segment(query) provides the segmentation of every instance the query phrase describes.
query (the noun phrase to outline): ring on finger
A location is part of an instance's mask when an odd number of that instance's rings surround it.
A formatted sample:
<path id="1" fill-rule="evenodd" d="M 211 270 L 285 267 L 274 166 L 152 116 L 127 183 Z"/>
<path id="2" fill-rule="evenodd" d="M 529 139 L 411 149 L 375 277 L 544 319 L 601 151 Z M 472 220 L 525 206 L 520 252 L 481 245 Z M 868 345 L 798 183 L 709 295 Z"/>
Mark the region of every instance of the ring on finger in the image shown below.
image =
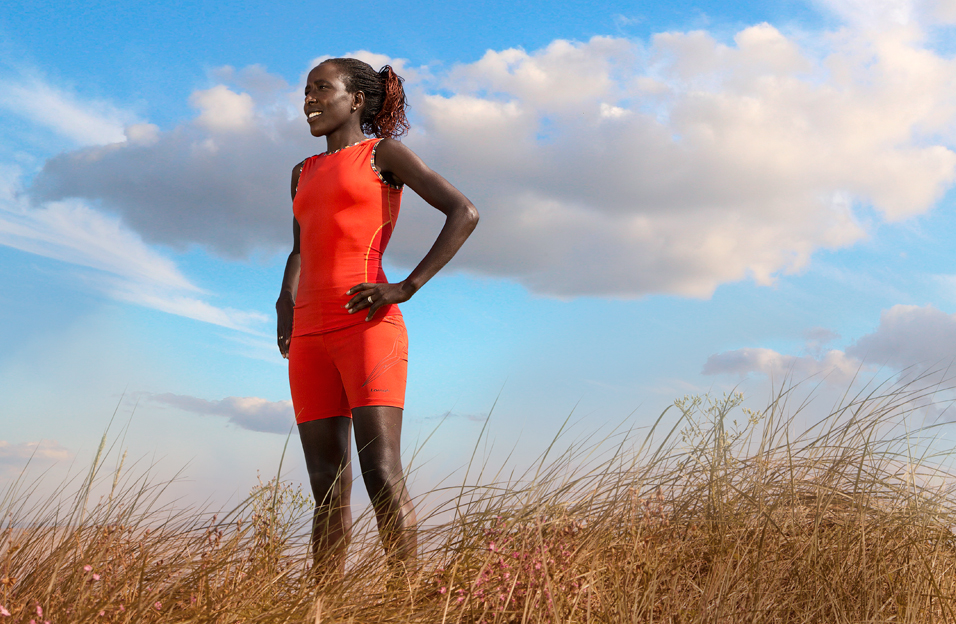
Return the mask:
<path id="1" fill-rule="evenodd" d="M 369 303 L 372 304 L 373 302 L 372 296 L 370 294 L 367 298 Z"/>

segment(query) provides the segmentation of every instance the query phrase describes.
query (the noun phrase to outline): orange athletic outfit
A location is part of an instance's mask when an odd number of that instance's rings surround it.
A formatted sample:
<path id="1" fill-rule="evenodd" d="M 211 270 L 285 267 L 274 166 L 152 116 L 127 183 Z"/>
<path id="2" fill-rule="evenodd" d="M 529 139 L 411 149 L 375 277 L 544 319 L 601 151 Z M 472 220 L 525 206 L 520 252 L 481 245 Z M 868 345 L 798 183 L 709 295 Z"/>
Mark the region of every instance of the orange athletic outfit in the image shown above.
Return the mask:
<path id="1" fill-rule="evenodd" d="M 294 325 L 289 351 L 289 377 L 297 423 L 336 416 L 350 416 L 352 408 L 376 405 L 403 407 L 407 366 L 407 336 L 401 313 L 395 304 L 379 309 L 371 321 L 366 322 L 367 308 L 351 315 L 344 306 L 352 298 L 345 293 L 356 284 L 388 282 L 380 263 L 400 209 L 401 189 L 387 184 L 374 164 L 375 150 L 381 139 L 370 139 L 331 153 L 311 157 L 303 163 L 292 208 L 300 228 L 300 275 L 294 310 Z"/>

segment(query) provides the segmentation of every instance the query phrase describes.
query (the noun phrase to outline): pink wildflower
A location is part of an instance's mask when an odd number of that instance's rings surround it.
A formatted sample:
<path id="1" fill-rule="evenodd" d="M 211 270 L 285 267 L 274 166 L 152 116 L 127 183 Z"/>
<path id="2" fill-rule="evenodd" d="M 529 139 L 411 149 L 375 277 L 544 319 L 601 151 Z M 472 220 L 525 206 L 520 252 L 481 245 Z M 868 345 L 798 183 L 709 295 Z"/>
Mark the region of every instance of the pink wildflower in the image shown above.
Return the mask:
<path id="1" fill-rule="evenodd" d="M 494 542 L 489 542 L 489 543 L 488 547 L 489 551 L 494 552 L 496 551 L 496 546 Z"/>
<path id="2" fill-rule="evenodd" d="M 100 580 L 100 575 L 96 573 L 95 572 L 92 576 L 93 580 L 97 581 Z"/>
<path id="3" fill-rule="evenodd" d="M 92 567 L 92 566 L 88 564 L 84 566 L 83 569 L 86 572 L 91 572 L 93 568 Z"/>
<path id="4" fill-rule="evenodd" d="M 101 617 L 104 617 L 106 615 L 105 610 L 101 610 L 99 613 L 100 618 Z"/>
<path id="5" fill-rule="evenodd" d="M 439 588 L 439 593 L 441 594 L 445 594 L 447 590 L 447 587 L 443 587 L 445 586 Z"/>
<path id="6" fill-rule="evenodd" d="M 43 614 L 43 610 L 39 602 L 36 606 L 36 612 L 37 616 L 42 618 Z"/>
<path id="7" fill-rule="evenodd" d="M 153 606 L 157 610 L 161 610 L 162 606 L 162 604 L 160 601 L 156 601 Z"/>
<path id="8" fill-rule="evenodd" d="M 119 611 L 121 612 L 125 612 L 125 608 L 123 604 L 120 604 L 119 607 Z"/>
<path id="9" fill-rule="evenodd" d="M 0 616 L 7 617 L 11 616 L 11 614 L 4 606 L 0 605 Z"/>

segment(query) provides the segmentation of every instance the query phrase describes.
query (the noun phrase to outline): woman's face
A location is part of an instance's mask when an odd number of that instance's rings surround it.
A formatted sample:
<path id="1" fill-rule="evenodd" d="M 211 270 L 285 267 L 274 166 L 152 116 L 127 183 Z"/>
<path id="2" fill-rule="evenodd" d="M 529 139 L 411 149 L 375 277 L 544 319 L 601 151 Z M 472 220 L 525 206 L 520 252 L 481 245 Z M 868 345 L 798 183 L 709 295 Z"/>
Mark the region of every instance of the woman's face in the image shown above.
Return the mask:
<path id="1" fill-rule="evenodd" d="M 333 63 L 324 63 L 317 66 L 309 73 L 305 87 L 304 111 L 313 136 L 318 137 L 330 134 L 349 121 L 353 114 L 352 107 L 359 107 L 360 94 L 349 94 L 341 78 L 339 69 Z"/>

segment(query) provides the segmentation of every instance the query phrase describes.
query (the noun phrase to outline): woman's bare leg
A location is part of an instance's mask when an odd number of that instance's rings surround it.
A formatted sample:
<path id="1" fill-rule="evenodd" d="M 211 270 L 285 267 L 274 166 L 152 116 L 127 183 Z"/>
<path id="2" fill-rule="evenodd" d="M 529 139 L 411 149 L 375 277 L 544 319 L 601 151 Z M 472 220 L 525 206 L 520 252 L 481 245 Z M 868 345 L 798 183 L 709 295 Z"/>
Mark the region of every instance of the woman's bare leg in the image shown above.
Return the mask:
<path id="1" fill-rule="evenodd" d="M 352 522 L 350 499 L 352 479 L 350 459 L 351 448 L 350 443 L 351 418 L 341 416 L 306 422 L 298 425 L 311 487 L 316 504 L 313 519 L 312 535 L 313 569 L 316 574 L 323 575 L 326 571 L 344 574 L 345 556 L 349 541 Z"/>
<path id="2" fill-rule="evenodd" d="M 352 409 L 356 443 L 363 478 L 375 511 L 380 534 L 388 558 L 391 563 L 401 563 L 405 570 L 413 570 L 417 556 L 417 521 L 415 511 L 405 483 L 401 461 L 400 442 L 403 410 L 396 407 L 373 406 Z"/>

